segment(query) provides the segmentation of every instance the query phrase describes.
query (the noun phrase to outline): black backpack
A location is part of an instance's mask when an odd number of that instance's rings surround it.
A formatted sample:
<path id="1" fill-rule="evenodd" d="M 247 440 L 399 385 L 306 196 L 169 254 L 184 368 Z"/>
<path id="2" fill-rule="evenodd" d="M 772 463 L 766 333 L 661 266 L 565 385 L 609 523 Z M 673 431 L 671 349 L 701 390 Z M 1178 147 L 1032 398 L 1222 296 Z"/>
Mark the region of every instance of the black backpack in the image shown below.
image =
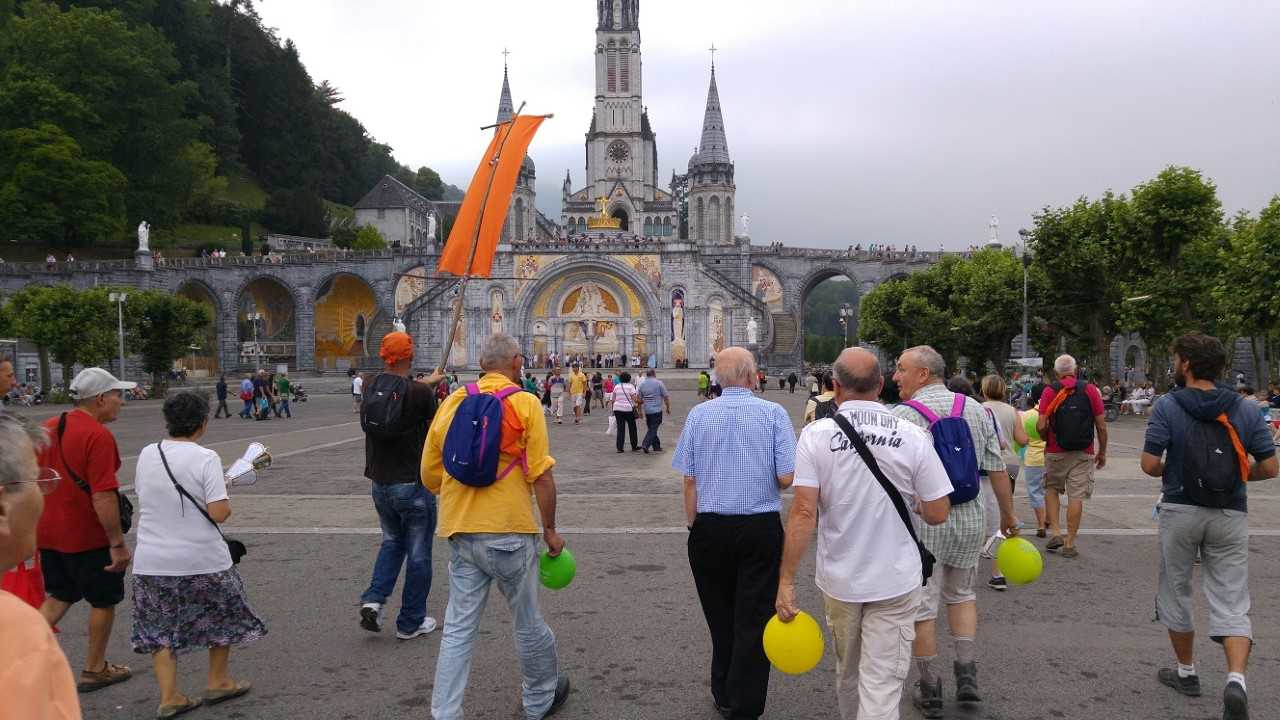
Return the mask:
<path id="1" fill-rule="evenodd" d="M 1183 498 L 1190 504 L 1212 508 L 1226 508 L 1232 505 L 1239 489 L 1247 480 L 1249 469 L 1248 459 L 1238 435 L 1224 412 L 1209 422 L 1192 416 L 1184 441 L 1181 466 Z"/>
<path id="2" fill-rule="evenodd" d="M 830 418 L 835 416 L 838 408 L 834 398 L 826 400 L 818 401 L 815 406 L 815 421 L 826 418 Z"/>
<path id="3" fill-rule="evenodd" d="M 1051 426 L 1054 438 L 1061 449 L 1067 451 L 1077 451 L 1089 449 L 1094 442 L 1095 420 L 1087 390 L 1089 383 L 1078 382 L 1075 386 L 1069 389 L 1057 382 L 1052 385 L 1056 396 L 1064 392 L 1068 393 L 1051 416 Z"/>
<path id="4" fill-rule="evenodd" d="M 414 429 L 405 416 L 405 406 L 410 387 L 408 378 L 391 374 L 379 374 L 364 388 L 361 406 L 361 428 L 365 433 L 376 437 L 393 438 L 401 438 L 411 433 Z"/>

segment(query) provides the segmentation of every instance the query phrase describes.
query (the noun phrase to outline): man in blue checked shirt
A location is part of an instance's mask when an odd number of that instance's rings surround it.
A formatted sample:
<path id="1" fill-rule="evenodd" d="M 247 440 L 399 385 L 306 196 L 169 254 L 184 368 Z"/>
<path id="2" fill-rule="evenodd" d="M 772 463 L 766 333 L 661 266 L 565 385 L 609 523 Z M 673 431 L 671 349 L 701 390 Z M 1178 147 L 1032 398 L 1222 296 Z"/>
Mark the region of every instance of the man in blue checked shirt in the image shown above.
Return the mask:
<path id="1" fill-rule="evenodd" d="M 691 409 L 675 452 L 673 467 L 684 475 L 684 502 L 689 531 L 688 554 L 699 598 L 712 639 L 711 687 L 714 704 L 721 716 L 735 720 L 754 720 L 764 713 L 770 668 L 763 649 L 763 630 L 774 613 L 784 535 L 780 517 L 780 491 L 792 485 L 796 442 L 792 421 L 782 406 L 757 397 L 752 391 L 756 382 L 756 363 L 748 350 L 730 346 L 715 357 L 715 370 L 724 394 Z"/>

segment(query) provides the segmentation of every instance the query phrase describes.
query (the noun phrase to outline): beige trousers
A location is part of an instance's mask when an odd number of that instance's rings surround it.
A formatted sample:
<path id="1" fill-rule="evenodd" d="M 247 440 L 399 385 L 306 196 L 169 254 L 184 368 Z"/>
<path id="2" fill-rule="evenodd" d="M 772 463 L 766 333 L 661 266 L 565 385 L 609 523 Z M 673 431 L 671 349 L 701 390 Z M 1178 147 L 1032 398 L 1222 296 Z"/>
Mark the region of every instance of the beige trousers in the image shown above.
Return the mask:
<path id="1" fill-rule="evenodd" d="M 867 603 L 846 603 L 824 595 L 825 611 L 837 658 L 837 694 L 842 720 L 898 720 L 902 693 L 910 667 L 911 649 L 915 636 L 915 621 L 920 598 L 920 588 L 907 594 L 886 600 Z"/>

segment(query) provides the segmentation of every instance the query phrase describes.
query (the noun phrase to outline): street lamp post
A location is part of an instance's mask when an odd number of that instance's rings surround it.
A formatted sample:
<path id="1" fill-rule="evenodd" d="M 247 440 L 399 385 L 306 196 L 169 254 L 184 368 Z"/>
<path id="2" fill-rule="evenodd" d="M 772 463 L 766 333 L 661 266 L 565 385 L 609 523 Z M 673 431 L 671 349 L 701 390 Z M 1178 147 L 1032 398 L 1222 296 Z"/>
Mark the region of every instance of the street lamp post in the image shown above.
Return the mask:
<path id="1" fill-rule="evenodd" d="M 122 380 L 125 376 L 125 356 L 123 326 L 123 305 L 127 299 L 127 293 L 121 292 L 111 292 L 109 295 L 109 301 L 116 304 L 118 309 L 118 340 L 119 362 L 119 376 Z"/>
<path id="2" fill-rule="evenodd" d="M 843 332 L 843 344 L 842 348 L 848 348 L 848 323 L 853 314 L 851 306 L 847 303 L 842 303 L 839 309 L 839 322 L 841 323 Z"/>
<path id="3" fill-rule="evenodd" d="M 201 347 L 194 344 L 189 345 L 190 355 L 190 362 L 189 369 L 191 378 L 194 378 L 196 370 L 195 365 L 195 353 L 201 349 Z"/>
<path id="4" fill-rule="evenodd" d="M 263 319 L 262 313 L 254 312 L 247 315 L 247 319 L 251 322 L 253 331 L 253 338 L 255 358 L 255 370 L 261 370 L 261 346 L 258 340 L 258 322 Z"/>
<path id="5" fill-rule="evenodd" d="M 1029 344 L 1028 329 L 1028 281 L 1030 258 L 1028 250 L 1028 246 L 1030 239 L 1030 232 L 1024 228 L 1018 231 L 1021 241 L 1021 249 L 1023 272 L 1023 306 L 1021 352 L 1021 360 L 1028 357 Z"/>

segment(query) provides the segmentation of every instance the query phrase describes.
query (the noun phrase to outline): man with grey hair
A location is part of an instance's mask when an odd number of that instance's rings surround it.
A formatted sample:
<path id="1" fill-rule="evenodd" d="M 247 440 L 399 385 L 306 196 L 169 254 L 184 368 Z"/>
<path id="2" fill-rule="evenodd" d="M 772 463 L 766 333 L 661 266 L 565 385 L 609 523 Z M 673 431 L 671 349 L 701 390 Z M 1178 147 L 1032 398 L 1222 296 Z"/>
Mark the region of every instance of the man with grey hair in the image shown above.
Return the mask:
<path id="1" fill-rule="evenodd" d="M 712 642 L 710 682 L 713 702 L 724 718 L 755 719 L 764 713 L 770 668 L 763 649 L 763 628 L 774 613 L 783 540 L 780 490 L 790 487 L 795 465 L 795 432 L 787 410 L 752 393 L 757 372 L 752 354 L 742 347 L 729 347 L 715 357 L 715 368 L 724 394 L 691 409 L 676 448 L 672 466 L 683 475 L 689 562 Z"/>
<path id="2" fill-rule="evenodd" d="M 916 620 L 916 635 L 912 652 L 920 677 L 912 700 L 927 718 L 943 718 L 942 678 L 931 667 L 937 655 L 936 623 L 940 604 L 945 604 L 956 657 L 953 666 L 956 683 L 956 701 L 963 703 L 981 702 L 977 684 L 976 655 L 977 610 L 974 588 L 979 556 L 986 536 L 983 503 L 981 497 L 953 498 L 950 514 L 942 525 L 921 527 L 920 539 L 936 557 L 938 565 L 931 582 L 925 587 Z M 977 400 L 950 392 L 945 385 L 945 360 L 930 346 L 917 346 L 904 351 L 897 361 L 894 379 L 899 385 L 901 397 L 908 402 L 893 408 L 894 415 L 935 432 L 958 404 L 974 448 L 977 472 L 986 474 L 999 502 L 1002 529 L 1008 537 L 1019 533 L 1012 503 L 1012 490 L 994 422 Z M 971 472 L 948 464 L 947 468 L 953 487 L 963 483 L 978 484 L 978 477 L 957 477 L 956 472 Z"/>
<path id="3" fill-rule="evenodd" d="M 922 560 L 907 507 L 912 507 L 924 522 L 933 526 L 946 521 L 952 484 L 927 432 L 899 418 L 876 401 L 884 382 L 876 355 L 861 348 L 847 348 L 834 364 L 835 414 L 805 426 L 797 445 L 794 501 L 789 512 L 776 606 L 780 620 L 788 623 L 798 613 L 794 588 L 796 572 L 816 526 L 818 535 L 816 583 L 822 591 L 827 621 L 836 645 L 838 701 L 842 718 L 897 718 L 902 690 L 910 667 L 905 661 L 915 634 L 915 622 L 921 594 Z M 894 498 L 902 498 L 901 514 Z"/>
<path id="4" fill-rule="evenodd" d="M 1038 408 L 1037 431 L 1045 441 L 1045 468 L 1046 512 L 1051 535 L 1045 549 L 1051 552 L 1060 551 L 1063 558 L 1077 558 L 1076 538 L 1083 514 L 1084 501 L 1090 498 L 1093 490 L 1095 469 L 1102 469 L 1106 462 L 1107 432 L 1104 403 L 1095 384 L 1077 381 L 1077 363 L 1072 356 L 1063 354 L 1054 361 L 1054 372 L 1059 380 L 1044 389 Z M 1067 535 L 1063 537 L 1060 522 L 1060 497 L 1063 493 L 1067 495 Z"/>
<path id="5" fill-rule="evenodd" d="M 539 611 L 537 538 L 540 534 L 551 557 L 559 556 L 566 543 L 556 530 L 556 493 L 546 423 L 538 397 L 518 390 L 524 359 L 517 342 L 506 334 L 494 334 L 484 341 L 480 361 L 485 374 L 475 383 L 460 387 L 442 401 L 429 432 L 421 463 L 421 477 L 428 490 L 440 498 L 437 534 L 449 544 L 449 592 L 431 702 L 431 716 L 436 720 L 460 720 L 473 650 L 491 585 L 496 584 L 512 612 L 515 642 L 523 677 L 521 700 L 526 720 L 540 720 L 557 711 L 569 697 L 569 675 L 559 672 L 556 638 Z M 462 403 L 477 392 L 498 397 L 503 415 L 497 477 L 486 487 L 464 484 L 445 471 L 444 445 Z M 535 521 L 534 495 L 542 527 Z"/>

